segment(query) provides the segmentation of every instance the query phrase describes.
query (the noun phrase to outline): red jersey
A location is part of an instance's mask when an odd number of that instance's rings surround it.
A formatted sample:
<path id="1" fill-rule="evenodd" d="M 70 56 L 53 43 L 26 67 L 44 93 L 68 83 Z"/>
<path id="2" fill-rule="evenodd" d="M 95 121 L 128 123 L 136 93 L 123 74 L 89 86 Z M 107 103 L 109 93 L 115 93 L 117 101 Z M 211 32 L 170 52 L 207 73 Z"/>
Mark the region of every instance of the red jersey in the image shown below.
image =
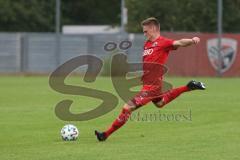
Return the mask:
<path id="1" fill-rule="evenodd" d="M 174 48 L 173 44 L 174 40 L 165 38 L 166 37 L 159 36 L 156 40 L 152 41 L 146 41 L 144 45 L 143 60 L 143 73 L 142 80 L 144 85 L 158 85 L 158 87 L 161 83 L 162 78 L 163 74 L 163 66 L 166 62 L 170 51 L 174 49 Z"/>

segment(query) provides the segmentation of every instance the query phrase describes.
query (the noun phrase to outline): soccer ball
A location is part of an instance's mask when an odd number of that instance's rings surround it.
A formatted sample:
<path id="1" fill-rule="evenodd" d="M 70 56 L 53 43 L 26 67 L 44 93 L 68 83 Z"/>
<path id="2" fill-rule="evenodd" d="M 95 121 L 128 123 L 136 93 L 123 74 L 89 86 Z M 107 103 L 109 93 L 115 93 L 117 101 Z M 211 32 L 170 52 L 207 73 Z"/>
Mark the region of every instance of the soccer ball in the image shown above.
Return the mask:
<path id="1" fill-rule="evenodd" d="M 61 130 L 61 136 L 64 141 L 72 141 L 76 140 L 79 134 L 79 132 L 76 126 L 75 126 L 71 124 L 68 124 L 64 126 Z"/>

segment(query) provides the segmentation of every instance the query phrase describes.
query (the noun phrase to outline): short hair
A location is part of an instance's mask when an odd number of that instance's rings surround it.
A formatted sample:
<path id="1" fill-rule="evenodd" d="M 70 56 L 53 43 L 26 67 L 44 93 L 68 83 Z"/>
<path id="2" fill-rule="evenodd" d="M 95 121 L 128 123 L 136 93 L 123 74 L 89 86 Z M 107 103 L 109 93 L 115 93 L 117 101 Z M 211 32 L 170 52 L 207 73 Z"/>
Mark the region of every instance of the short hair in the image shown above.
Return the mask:
<path id="1" fill-rule="evenodd" d="M 143 26 L 148 25 L 154 25 L 159 28 L 160 28 L 160 24 L 158 20 L 154 17 L 150 17 L 146 19 L 141 22 L 142 27 Z"/>

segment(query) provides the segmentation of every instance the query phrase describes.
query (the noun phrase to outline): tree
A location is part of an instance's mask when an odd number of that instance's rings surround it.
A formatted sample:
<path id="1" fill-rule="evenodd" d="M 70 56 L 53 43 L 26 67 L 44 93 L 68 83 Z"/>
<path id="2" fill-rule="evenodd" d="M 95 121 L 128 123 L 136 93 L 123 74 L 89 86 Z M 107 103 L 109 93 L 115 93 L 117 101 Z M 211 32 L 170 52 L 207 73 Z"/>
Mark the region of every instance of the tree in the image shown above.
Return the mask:
<path id="1" fill-rule="evenodd" d="M 23 32 L 54 32 L 55 26 L 55 0 L 0 0 L 0 4 L 1 8 L 0 13 L 0 31 Z M 102 1 L 94 0 L 62 0 L 61 7 L 62 17 L 62 24 L 104 24 L 113 25 L 120 24 L 120 0 L 106 0 Z"/>
<path id="2" fill-rule="evenodd" d="M 161 24 L 161 30 L 168 31 L 182 31 L 213 32 L 217 32 L 217 0 L 213 1 L 205 0 L 152 0 L 140 0 L 142 1 L 134 0 L 126 0 L 129 16 L 129 22 L 127 27 L 129 32 L 141 32 L 140 22 L 144 19 L 148 17 L 153 16 L 159 19 Z M 232 0 L 230 1 L 223 1 L 223 31 L 230 32 L 240 32 L 240 0 Z"/>
<path id="3" fill-rule="evenodd" d="M 127 31 L 132 32 L 142 32 L 140 22 L 147 17 L 153 16 L 159 19 L 161 24 L 161 30 L 166 31 L 213 32 L 217 32 L 217 0 L 125 0 L 128 11 L 128 20 Z M 19 32 L 54 32 L 55 26 L 55 0 L 0 0 L 0 4 L 1 8 L 0 13 L 0 31 Z M 62 25 L 80 25 L 97 24 L 120 25 L 120 17 L 121 13 L 120 8 L 120 0 L 106 0 L 102 1 L 98 0 L 61 0 L 61 20 Z M 240 32 L 240 0 L 223 0 L 223 32 Z"/>
<path id="4" fill-rule="evenodd" d="M 120 24 L 120 1 L 118 0 L 106 0 L 102 1 L 96 0 L 80 0 L 82 1 L 76 0 L 66 0 L 62 1 L 62 12 L 63 24 L 84 24 L 82 25 L 91 24 L 102 24 L 115 25 Z"/>
<path id="5" fill-rule="evenodd" d="M 26 32 L 24 31 L 35 32 L 46 32 L 53 31 L 54 29 L 54 14 L 55 10 L 54 9 L 55 3 L 54 1 L 42 0 L 28 0 L 30 1 L 22 0 L 0 0 L 0 4 L 1 8 L 0 13 L 0 30 L 3 31 L 8 31 L 17 32 L 21 31 Z"/>

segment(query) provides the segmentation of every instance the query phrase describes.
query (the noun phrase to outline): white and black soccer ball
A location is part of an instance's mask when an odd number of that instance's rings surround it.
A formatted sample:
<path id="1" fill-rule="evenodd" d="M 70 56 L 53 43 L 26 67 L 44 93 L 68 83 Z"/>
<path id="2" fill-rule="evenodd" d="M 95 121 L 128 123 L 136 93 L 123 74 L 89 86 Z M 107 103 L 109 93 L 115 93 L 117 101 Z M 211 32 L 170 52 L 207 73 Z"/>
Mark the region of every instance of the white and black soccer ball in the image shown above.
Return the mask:
<path id="1" fill-rule="evenodd" d="M 71 124 L 68 124 L 64 126 L 61 130 L 61 136 L 64 141 L 72 141 L 76 140 L 79 134 L 79 132 L 76 126 L 75 126 Z"/>

